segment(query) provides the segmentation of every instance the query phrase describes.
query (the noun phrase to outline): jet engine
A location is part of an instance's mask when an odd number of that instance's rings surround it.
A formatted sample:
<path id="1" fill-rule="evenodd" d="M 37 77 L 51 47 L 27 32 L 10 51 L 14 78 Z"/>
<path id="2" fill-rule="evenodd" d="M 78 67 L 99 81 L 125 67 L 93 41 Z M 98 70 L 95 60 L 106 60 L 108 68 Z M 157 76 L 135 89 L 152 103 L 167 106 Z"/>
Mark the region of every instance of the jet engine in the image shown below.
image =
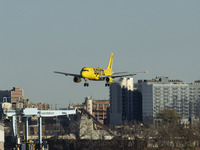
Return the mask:
<path id="1" fill-rule="evenodd" d="M 113 82 L 113 78 L 109 77 L 107 77 L 106 80 L 107 83 L 112 83 Z"/>
<path id="2" fill-rule="evenodd" d="M 76 75 L 73 80 L 76 84 L 77 83 L 81 82 L 81 78 L 80 77 L 76 77 Z"/>

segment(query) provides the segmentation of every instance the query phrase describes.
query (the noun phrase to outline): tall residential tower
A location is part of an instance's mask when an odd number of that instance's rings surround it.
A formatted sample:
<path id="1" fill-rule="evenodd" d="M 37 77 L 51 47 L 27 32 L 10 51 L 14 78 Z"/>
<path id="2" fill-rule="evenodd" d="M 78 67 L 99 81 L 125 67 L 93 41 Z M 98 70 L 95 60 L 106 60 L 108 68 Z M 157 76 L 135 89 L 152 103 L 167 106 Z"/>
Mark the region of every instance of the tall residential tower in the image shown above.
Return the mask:
<path id="1" fill-rule="evenodd" d="M 183 81 L 177 80 L 169 80 L 168 77 L 160 77 L 150 80 L 139 80 L 137 84 L 138 91 L 141 92 L 142 96 L 142 121 L 145 123 L 152 123 L 157 114 L 163 110 L 164 109 L 176 109 L 177 113 L 182 116 L 182 121 L 184 122 L 188 122 L 190 118 L 199 118 L 200 116 L 199 114 L 200 110 L 200 83 L 197 82 L 193 83 L 184 83 Z"/>
<path id="2" fill-rule="evenodd" d="M 117 82 L 115 82 L 110 85 L 110 124 L 111 126 L 115 126 L 122 125 L 124 121 L 130 122 L 129 121 L 133 120 L 133 92 L 134 88 L 133 83 L 133 78 L 122 78 Z"/>

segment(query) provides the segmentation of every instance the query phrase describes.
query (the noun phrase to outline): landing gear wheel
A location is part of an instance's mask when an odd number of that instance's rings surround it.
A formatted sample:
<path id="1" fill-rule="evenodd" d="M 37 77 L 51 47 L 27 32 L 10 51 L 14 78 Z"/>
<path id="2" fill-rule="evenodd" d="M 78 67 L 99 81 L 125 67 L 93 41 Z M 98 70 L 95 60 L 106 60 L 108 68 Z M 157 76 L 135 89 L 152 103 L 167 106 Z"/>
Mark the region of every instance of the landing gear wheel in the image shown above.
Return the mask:
<path id="1" fill-rule="evenodd" d="M 109 88 L 110 84 L 108 83 L 106 83 L 105 86 L 107 87 L 108 86 Z"/>
<path id="2" fill-rule="evenodd" d="M 84 83 L 84 87 L 88 86 L 87 87 L 90 85 L 88 84 L 90 83 Z"/>

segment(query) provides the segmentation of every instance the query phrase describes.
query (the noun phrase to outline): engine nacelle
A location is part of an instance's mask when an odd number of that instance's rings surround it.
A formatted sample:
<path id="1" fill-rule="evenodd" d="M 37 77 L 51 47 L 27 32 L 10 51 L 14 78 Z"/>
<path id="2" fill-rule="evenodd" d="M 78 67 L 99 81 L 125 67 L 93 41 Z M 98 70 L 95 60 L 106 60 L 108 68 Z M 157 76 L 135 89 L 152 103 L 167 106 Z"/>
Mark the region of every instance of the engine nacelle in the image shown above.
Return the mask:
<path id="1" fill-rule="evenodd" d="M 113 78 L 109 77 L 107 77 L 106 80 L 107 83 L 112 83 L 113 82 Z"/>
<path id="2" fill-rule="evenodd" d="M 76 84 L 77 83 L 81 82 L 81 78 L 80 77 L 76 77 L 76 75 L 73 80 Z"/>

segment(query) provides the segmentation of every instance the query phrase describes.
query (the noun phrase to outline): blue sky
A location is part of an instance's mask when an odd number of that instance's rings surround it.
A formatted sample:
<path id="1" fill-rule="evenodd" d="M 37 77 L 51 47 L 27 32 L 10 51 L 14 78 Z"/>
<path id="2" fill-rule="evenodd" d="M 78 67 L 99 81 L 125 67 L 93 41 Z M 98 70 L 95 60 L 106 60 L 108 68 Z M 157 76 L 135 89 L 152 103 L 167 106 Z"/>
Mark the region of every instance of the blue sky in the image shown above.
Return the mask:
<path id="1" fill-rule="evenodd" d="M 67 77 L 53 73 L 53 70 L 75 73 L 79 73 L 82 67 L 88 66 L 106 68 L 111 51 L 114 55 L 113 72 L 123 71 L 134 72 L 149 70 L 149 74 L 145 75 L 138 75 L 134 77 L 135 83 L 139 79 L 149 78 L 150 79 L 156 76 L 167 76 L 171 79 L 180 79 L 186 82 L 192 82 L 196 80 L 200 80 L 200 57 L 200 0 L 194 0 L 190 1 L 182 0 L 170 0 L 166 1 L 154 0 L 134 1 L 130 0 L 124 1 L 119 0 L 101 1 L 94 1 L 90 0 L 80 1 L 51 1 L 47 0 L 39 1 L 7 1 L 5 0 L 0 2 L 0 66 L 1 70 L 0 81 L 0 89 L 10 89 L 15 86 L 18 86 L 24 90 L 24 97 L 29 98 L 31 102 L 40 102 L 53 104 L 57 103 L 60 106 L 67 106 L 69 102 L 83 102 L 85 96 L 92 96 L 96 99 L 109 99 L 109 89 L 104 87 L 105 82 L 96 82 L 90 81 L 90 88 L 83 88 L 83 82 L 75 84 L 72 77 Z"/>

